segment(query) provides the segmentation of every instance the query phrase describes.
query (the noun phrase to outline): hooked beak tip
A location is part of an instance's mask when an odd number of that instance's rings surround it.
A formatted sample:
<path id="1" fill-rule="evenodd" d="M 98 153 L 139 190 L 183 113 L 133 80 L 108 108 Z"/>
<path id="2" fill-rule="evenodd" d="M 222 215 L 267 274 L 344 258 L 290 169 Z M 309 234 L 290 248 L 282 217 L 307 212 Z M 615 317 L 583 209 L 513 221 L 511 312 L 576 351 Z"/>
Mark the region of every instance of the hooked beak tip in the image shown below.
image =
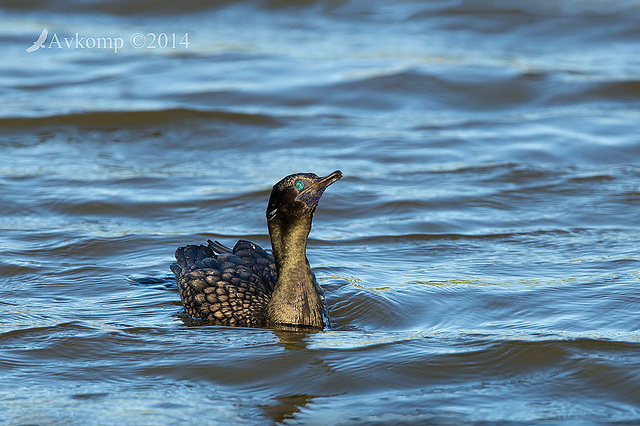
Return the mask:
<path id="1" fill-rule="evenodd" d="M 319 179 L 319 182 L 327 182 L 326 186 L 327 186 L 339 180 L 343 177 L 343 173 L 339 170 L 337 170 L 326 176 Z"/>

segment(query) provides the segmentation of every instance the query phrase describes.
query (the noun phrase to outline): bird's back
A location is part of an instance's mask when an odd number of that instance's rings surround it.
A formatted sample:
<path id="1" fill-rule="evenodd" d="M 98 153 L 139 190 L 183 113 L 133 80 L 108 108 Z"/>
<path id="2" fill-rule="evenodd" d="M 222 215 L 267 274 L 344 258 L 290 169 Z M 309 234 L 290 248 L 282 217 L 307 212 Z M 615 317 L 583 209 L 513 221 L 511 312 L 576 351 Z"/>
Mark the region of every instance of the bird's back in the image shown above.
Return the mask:
<path id="1" fill-rule="evenodd" d="M 265 311 L 277 280 L 277 274 L 273 256 L 255 244 L 241 239 L 232 250 L 215 241 L 208 240 L 208 245 L 190 245 L 178 248 L 175 254 L 177 262 L 170 266 L 176 276 L 180 295 L 186 312 L 192 317 L 210 320 L 215 323 L 222 325 L 255 327 L 265 325 Z"/>

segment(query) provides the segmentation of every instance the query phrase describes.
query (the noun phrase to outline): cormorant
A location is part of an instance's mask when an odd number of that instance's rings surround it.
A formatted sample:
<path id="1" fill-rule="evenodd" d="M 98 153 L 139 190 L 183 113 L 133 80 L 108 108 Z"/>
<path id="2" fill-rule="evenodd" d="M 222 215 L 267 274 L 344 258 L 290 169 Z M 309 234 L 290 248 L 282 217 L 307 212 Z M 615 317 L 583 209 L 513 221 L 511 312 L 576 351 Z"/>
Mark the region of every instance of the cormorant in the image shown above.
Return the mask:
<path id="1" fill-rule="evenodd" d="M 306 255 L 307 238 L 312 226 L 312 218 L 322 193 L 329 185 L 343 177 L 342 172 L 338 170 L 324 177 L 309 173 L 291 174 L 274 185 L 270 197 L 266 214 L 273 255 L 251 242 L 240 239 L 232 250 L 215 241 L 208 240 L 208 245 L 188 245 L 177 249 L 175 255 L 177 262 L 170 266 L 176 277 L 182 302 L 187 313 L 192 317 L 210 320 L 219 325 L 258 327 L 280 325 L 301 326 L 315 328 L 331 327 L 323 292 L 311 271 Z"/>

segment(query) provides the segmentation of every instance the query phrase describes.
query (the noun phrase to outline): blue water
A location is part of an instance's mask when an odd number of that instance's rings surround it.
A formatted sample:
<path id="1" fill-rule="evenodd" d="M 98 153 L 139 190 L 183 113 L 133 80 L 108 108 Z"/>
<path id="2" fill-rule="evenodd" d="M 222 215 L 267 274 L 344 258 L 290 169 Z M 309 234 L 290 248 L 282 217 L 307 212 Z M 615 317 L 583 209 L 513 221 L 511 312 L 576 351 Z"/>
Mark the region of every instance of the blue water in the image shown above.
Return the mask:
<path id="1" fill-rule="evenodd" d="M 500 422 L 640 422 L 640 257 L 638 253 L 640 189 L 640 3 L 569 0 L 553 2 L 453 1 L 376 1 L 146 2 L 65 1 L 30 5 L 10 1 L 0 12 L 0 204 L 0 422 L 7 424 L 354 424 Z M 338 168 L 346 175 L 322 196 L 310 237 L 307 256 L 327 297 L 333 329 L 315 333 L 208 326 L 194 323 L 184 314 L 169 265 L 178 246 L 216 239 L 228 245 L 245 238 L 268 248 L 265 210 L 272 184 L 293 172 L 328 173 Z M 123 43 L 122 48 L 88 47 L 99 40 Z M 43 49 L 26 52 L 47 28 Z"/>

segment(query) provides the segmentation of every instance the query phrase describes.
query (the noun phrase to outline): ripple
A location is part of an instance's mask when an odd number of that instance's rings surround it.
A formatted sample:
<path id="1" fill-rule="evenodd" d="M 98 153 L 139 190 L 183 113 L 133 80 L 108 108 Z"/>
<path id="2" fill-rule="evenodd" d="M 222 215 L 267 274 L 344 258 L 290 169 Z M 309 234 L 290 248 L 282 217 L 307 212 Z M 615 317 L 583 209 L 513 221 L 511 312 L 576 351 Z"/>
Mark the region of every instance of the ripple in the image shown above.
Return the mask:
<path id="1" fill-rule="evenodd" d="M 244 123 L 248 125 L 256 125 L 270 127 L 280 126 L 280 122 L 276 118 L 260 114 L 248 114 L 223 111 L 202 111 L 186 109 L 168 109 L 166 110 L 134 111 L 107 111 L 85 112 L 39 117 L 6 117 L 0 118 L 0 126 L 12 129 L 43 127 L 74 126 L 94 128 L 117 128 L 125 126 L 144 126 L 164 125 L 168 123 L 183 122 L 190 120 L 205 120 L 223 122 Z"/>
<path id="2" fill-rule="evenodd" d="M 456 2 L 288 1 L 178 3 L 158 0 L 149 3 L 64 0 L 53 6 L 11 2 L 0 15 L 5 58 L 0 74 L 6 96 L 0 116 L 0 256 L 0 421 L 11 424 L 61 423 L 86 424 L 105 417 L 116 423 L 160 424 L 186 422 L 335 424 L 557 422 L 638 422 L 638 396 L 638 208 L 640 177 L 637 136 L 639 80 L 637 66 L 638 13 L 632 2 L 606 3 L 580 0 L 519 4 L 496 1 Z M 322 197 L 308 243 L 308 260 L 326 293 L 334 329 L 315 333 L 210 326 L 185 316 L 169 268 L 176 246 L 216 239 L 228 245 L 243 237 L 268 247 L 265 209 L 272 185 L 286 174 L 303 170 L 322 174 L 339 168 L 346 176 Z M 59 36 L 189 32 L 189 49 L 125 49 L 117 54 L 94 49 L 47 49 L 25 53 L 45 25 Z"/>

